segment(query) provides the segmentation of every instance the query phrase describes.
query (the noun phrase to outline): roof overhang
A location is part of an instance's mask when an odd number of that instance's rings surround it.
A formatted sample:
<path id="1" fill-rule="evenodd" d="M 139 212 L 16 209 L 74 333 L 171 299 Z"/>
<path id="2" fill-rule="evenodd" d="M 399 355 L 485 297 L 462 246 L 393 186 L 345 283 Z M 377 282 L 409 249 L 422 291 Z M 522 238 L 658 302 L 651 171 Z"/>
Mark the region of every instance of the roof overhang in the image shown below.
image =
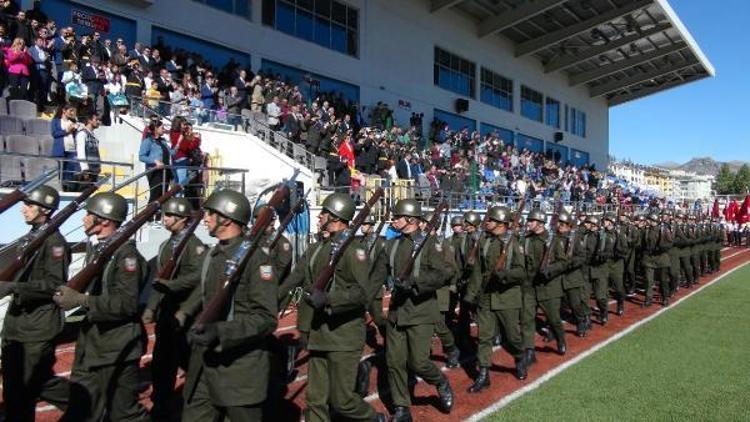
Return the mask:
<path id="1" fill-rule="evenodd" d="M 714 75 L 714 68 L 666 0 L 430 0 L 433 14 L 452 8 L 477 20 L 477 37 L 500 36 L 513 41 L 515 57 L 533 56 L 543 64 L 545 73 L 564 72 L 571 86 L 585 86 L 592 98 L 603 97 L 611 107 Z"/>

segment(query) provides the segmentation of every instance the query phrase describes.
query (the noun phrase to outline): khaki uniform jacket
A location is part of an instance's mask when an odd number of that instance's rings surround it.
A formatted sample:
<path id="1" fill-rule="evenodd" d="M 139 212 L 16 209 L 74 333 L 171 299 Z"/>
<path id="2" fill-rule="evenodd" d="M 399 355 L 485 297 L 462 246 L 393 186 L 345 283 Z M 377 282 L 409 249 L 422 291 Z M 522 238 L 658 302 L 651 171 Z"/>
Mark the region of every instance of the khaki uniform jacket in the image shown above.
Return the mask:
<path id="1" fill-rule="evenodd" d="M 53 340 L 63 329 L 63 311 L 51 300 L 58 287 L 66 283 L 70 258 L 70 251 L 62 235 L 57 231 L 48 237 L 39 249 L 31 258 L 23 269 L 17 273 L 13 281 L 17 282 L 16 292 L 12 297 L 5 317 L 2 335 L 3 339 L 24 342 L 39 342 Z"/>
<path id="2" fill-rule="evenodd" d="M 488 235 L 484 239 L 480 252 L 479 264 L 474 267 L 467 291 L 466 301 L 472 303 L 478 300 L 480 307 L 489 306 L 491 310 L 501 310 L 520 309 L 522 305 L 522 297 L 521 284 L 525 282 L 527 277 L 524 254 L 517 239 L 509 237 L 509 248 L 511 248 L 506 257 L 506 268 L 497 272 L 496 265 L 506 245 L 502 238 L 492 235 Z"/>
<path id="3" fill-rule="evenodd" d="M 75 365 L 82 365 L 87 368 L 110 365 L 139 359 L 145 351 L 146 341 L 145 330 L 141 322 L 138 310 L 139 292 L 145 281 L 147 267 L 145 260 L 139 253 L 133 240 L 129 240 L 117 249 L 105 267 L 103 272 L 90 282 L 88 289 L 88 308 L 81 326 L 77 342 L 75 356 Z M 93 257 L 94 249 L 90 243 L 87 247 L 86 263 Z"/>
<path id="4" fill-rule="evenodd" d="M 173 278 L 165 284 L 171 292 L 167 294 L 152 290 L 146 307 L 158 313 L 160 311 L 175 312 L 183 302 L 189 298 L 195 288 L 200 282 L 202 265 L 207 248 L 195 235 L 191 234 L 181 256 L 178 259 Z M 156 271 L 158 272 L 172 257 L 179 235 L 174 235 L 161 244 L 156 259 Z"/>
<path id="5" fill-rule="evenodd" d="M 568 264 L 568 260 L 566 252 L 567 241 L 567 237 L 558 235 L 554 235 L 550 246 L 549 263 L 546 269 L 540 269 L 549 274 L 551 278 L 545 278 L 543 273 L 537 278 L 534 287 L 536 292 L 537 300 L 541 301 L 555 298 L 559 298 L 563 296 L 562 283 L 563 275 L 567 268 Z"/>
<path id="6" fill-rule="evenodd" d="M 451 286 L 455 286 L 459 269 L 456 260 L 456 252 L 451 242 L 445 239 L 437 239 L 435 240 L 441 244 L 444 255 L 445 265 L 450 274 L 445 285 L 436 291 L 438 306 L 440 312 L 448 312 L 450 305 Z"/>
<path id="7" fill-rule="evenodd" d="M 352 351 L 361 350 L 365 341 L 365 311 L 368 304 L 373 300 L 379 285 L 369 278 L 370 266 L 365 242 L 360 239 L 352 241 L 335 267 L 334 274 L 327 287 L 329 303 L 325 308 L 312 310 L 308 349 L 322 351 Z M 335 235 L 321 243 L 318 254 L 307 266 L 306 278 L 310 281 L 306 284 L 312 285 L 330 260 Z"/>
<path id="8" fill-rule="evenodd" d="M 411 276 L 413 288 L 411 292 L 399 291 L 394 291 L 391 298 L 387 320 L 400 326 L 409 326 L 436 323 L 440 317 L 437 305 L 436 290 L 444 286 L 451 276 L 451 271 L 444 263 L 445 255 L 442 244 L 438 243 L 434 236 L 430 236 L 416 259 Z M 411 256 L 414 245 L 414 236 L 419 236 L 420 234 L 415 233 L 411 235 L 404 235 L 390 241 L 387 247 L 387 251 L 389 258 L 389 272 L 394 278 L 400 275 Z"/>
<path id="9" fill-rule="evenodd" d="M 570 258 L 568 270 L 564 276 L 563 281 L 563 287 L 565 290 L 582 287 L 587 282 L 587 278 L 589 274 L 589 265 L 595 246 L 596 239 L 593 234 L 584 230 L 577 230 L 573 239 L 572 251 Z"/>
<path id="10" fill-rule="evenodd" d="M 252 256 L 240 275 L 229 307 L 221 320 L 215 323 L 218 333 L 218 345 L 211 349 L 193 345 L 186 387 L 189 394 L 201 374 L 205 377 L 211 402 L 217 406 L 243 406 L 261 403 L 265 400 L 269 374 L 270 361 L 266 338 L 273 333 L 277 325 L 277 283 L 271 259 L 263 249 L 259 248 Z M 224 282 L 224 271 L 227 260 L 232 258 L 243 240 L 242 235 L 214 246 L 205 255 L 202 265 L 200 287 L 194 290 L 201 296 L 197 306 L 190 310 L 192 315 L 196 315 L 200 309 L 211 301 L 220 284 Z"/>
<path id="11" fill-rule="evenodd" d="M 524 252 L 527 275 L 528 275 L 526 283 L 527 286 L 534 286 L 538 283 L 540 275 L 539 274 L 541 263 L 543 258 L 547 234 L 546 230 L 540 234 L 537 234 L 529 232 L 523 240 L 524 242 Z"/>

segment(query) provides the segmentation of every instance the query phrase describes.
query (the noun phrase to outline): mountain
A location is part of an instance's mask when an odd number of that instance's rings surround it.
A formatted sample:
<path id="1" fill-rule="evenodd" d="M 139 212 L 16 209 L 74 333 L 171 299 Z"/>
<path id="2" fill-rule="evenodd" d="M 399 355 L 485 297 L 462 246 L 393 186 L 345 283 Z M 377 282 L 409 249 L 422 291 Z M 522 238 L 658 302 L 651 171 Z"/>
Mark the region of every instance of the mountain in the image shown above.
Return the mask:
<path id="1" fill-rule="evenodd" d="M 736 172 L 742 165 L 748 164 L 747 162 L 736 160 L 725 162 L 716 161 L 709 157 L 696 157 L 685 163 L 681 164 L 673 162 L 667 162 L 658 164 L 654 164 L 654 166 L 669 169 L 684 170 L 682 171 L 693 172 L 700 175 L 714 175 L 718 174 L 720 167 L 724 164 L 728 164 L 732 172 Z"/>

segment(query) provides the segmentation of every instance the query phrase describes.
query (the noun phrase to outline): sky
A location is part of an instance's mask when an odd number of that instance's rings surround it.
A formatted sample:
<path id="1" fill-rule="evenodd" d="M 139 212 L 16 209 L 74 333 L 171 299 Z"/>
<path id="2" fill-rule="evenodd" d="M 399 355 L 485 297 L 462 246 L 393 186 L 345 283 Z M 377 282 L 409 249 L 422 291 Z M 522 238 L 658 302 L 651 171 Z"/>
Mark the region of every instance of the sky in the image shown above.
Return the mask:
<path id="1" fill-rule="evenodd" d="M 695 157 L 710 157 L 718 161 L 750 161 L 750 134 L 748 122 L 750 115 L 745 109 L 750 96 L 750 33 L 747 28 L 750 11 L 750 0 L 669 0 L 670 4 L 714 67 L 717 74 L 712 78 L 707 78 L 611 108 L 609 125 L 610 153 L 618 159 L 630 159 L 641 164 L 652 164 L 670 161 L 683 163 Z"/>

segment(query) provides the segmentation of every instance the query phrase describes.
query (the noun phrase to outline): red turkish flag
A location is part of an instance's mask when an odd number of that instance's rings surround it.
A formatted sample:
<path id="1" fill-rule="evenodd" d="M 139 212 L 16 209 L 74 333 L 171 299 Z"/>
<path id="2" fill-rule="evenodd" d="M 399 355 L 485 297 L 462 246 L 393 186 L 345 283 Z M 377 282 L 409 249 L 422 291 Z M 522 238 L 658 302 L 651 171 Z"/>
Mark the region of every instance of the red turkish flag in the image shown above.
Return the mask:
<path id="1" fill-rule="evenodd" d="M 746 195 L 741 207 L 737 216 L 737 221 L 740 225 L 746 223 L 750 220 L 750 215 L 748 215 L 750 211 L 750 195 Z"/>
<path id="2" fill-rule="evenodd" d="M 713 204 L 711 215 L 712 218 L 717 218 L 717 220 L 720 216 L 720 209 L 719 202 L 718 198 L 716 198 Z"/>

